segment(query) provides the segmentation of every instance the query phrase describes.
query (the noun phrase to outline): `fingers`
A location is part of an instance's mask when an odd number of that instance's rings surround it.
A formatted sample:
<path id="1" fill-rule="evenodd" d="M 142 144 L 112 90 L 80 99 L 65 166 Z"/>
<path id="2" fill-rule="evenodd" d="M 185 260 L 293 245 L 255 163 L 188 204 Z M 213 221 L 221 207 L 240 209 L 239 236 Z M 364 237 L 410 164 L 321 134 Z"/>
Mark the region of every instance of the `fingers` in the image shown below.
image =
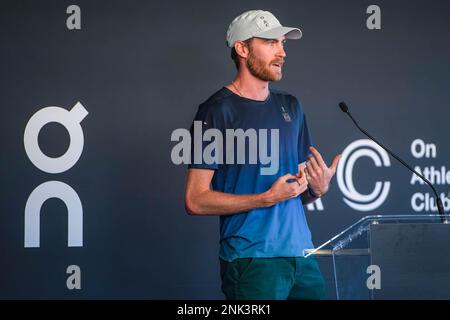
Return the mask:
<path id="1" fill-rule="evenodd" d="M 298 172 L 296 176 L 298 177 L 296 178 L 300 178 L 304 177 L 304 170 L 306 166 L 306 162 L 301 162 L 303 163 L 298 164 Z"/>
<path id="2" fill-rule="evenodd" d="M 311 181 L 311 175 L 309 171 L 310 170 L 307 166 L 304 171 L 305 173 L 305 177 L 308 182 Z"/>
<path id="3" fill-rule="evenodd" d="M 305 169 L 306 165 L 306 161 L 303 162 L 298 164 L 298 171 L 303 171 Z"/>
<path id="4" fill-rule="evenodd" d="M 333 173 L 333 175 L 336 171 L 338 163 L 342 156 L 343 155 L 339 154 L 335 156 L 332 162 L 331 167 L 330 167 Z"/>
<path id="5" fill-rule="evenodd" d="M 306 178 L 304 170 L 305 170 L 305 165 L 306 164 L 302 163 L 298 165 L 299 169 L 299 170 L 296 176 L 297 176 L 297 178 L 296 180 L 299 186 L 300 190 L 299 189 L 299 194 L 303 193 L 307 188 L 309 183 L 307 179 Z"/>
<path id="6" fill-rule="evenodd" d="M 287 198 L 293 198 L 299 195 L 301 189 L 301 185 L 297 180 L 293 180 L 295 181 L 290 182 L 284 187 L 285 189 L 286 194 Z"/>
<path id="7" fill-rule="evenodd" d="M 302 177 L 288 173 L 280 177 L 274 185 L 278 185 L 277 190 L 284 190 L 285 195 L 285 199 L 294 198 L 308 189 L 308 182 L 303 173 Z"/>
<path id="8" fill-rule="evenodd" d="M 289 185 L 291 192 L 291 198 L 298 196 L 301 193 L 305 191 L 308 185 L 308 183 L 305 178 L 298 177 L 298 175 L 295 176 L 290 174 L 286 175 L 282 177 L 286 177 L 290 178 L 287 180 L 293 180 L 292 182 L 288 181 L 285 182 L 289 184 Z"/>
<path id="9" fill-rule="evenodd" d="M 298 178 L 297 177 L 289 173 L 287 174 L 286 174 L 280 177 L 279 179 L 284 180 L 282 181 L 287 182 L 287 180 L 294 179 Z"/>
<path id="10" fill-rule="evenodd" d="M 301 193 L 302 192 L 307 189 L 309 182 L 308 184 L 308 180 L 305 178 L 301 178 L 303 179 L 298 179 L 296 180 L 299 186 L 302 189 Z"/>
<path id="11" fill-rule="evenodd" d="M 320 167 L 315 158 L 310 154 L 308 154 L 308 159 L 309 159 L 308 163 L 311 168 L 315 171 L 319 171 L 320 169 Z"/>
<path id="12" fill-rule="evenodd" d="M 309 184 L 309 183 L 306 177 L 306 173 L 303 173 L 303 178 L 298 180 L 302 189 L 301 193 L 306 190 Z"/>
<path id="13" fill-rule="evenodd" d="M 304 177 L 304 169 L 301 170 L 297 172 L 299 173 L 296 174 L 296 178 L 299 179 L 303 179 Z"/>
<path id="14" fill-rule="evenodd" d="M 318 150 L 311 146 L 309 149 L 313 154 L 319 166 L 321 166 L 323 168 L 327 167 L 321 155 L 318 151 Z"/>
<path id="15" fill-rule="evenodd" d="M 281 183 L 285 183 L 289 185 L 290 192 L 292 193 L 292 196 L 294 196 L 298 195 L 298 188 L 301 187 L 301 181 L 302 180 L 298 181 L 298 177 L 294 175 L 288 173 L 279 178 L 277 181 L 281 181 Z"/>
<path id="16" fill-rule="evenodd" d="M 295 185 L 295 189 L 294 187 L 292 191 L 291 198 L 292 198 L 296 197 L 302 193 L 307 190 L 308 186 L 306 179 L 298 180 L 299 179 L 295 180 L 296 184 Z"/>

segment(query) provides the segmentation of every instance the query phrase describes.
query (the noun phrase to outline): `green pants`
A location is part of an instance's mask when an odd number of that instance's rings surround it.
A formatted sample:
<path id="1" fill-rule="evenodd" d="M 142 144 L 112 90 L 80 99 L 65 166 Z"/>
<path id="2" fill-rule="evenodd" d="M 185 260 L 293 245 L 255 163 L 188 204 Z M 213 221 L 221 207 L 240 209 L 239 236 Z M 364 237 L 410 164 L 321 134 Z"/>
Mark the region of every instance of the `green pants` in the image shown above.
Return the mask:
<path id="1" fill-rule="evenodd" d="M 278 300 L 293 299 L 297 300 L 302 299 L 324 299 L 325 295 L 325 291 L 324 280 L 319 268 L 317 261 L 313 258 L 295 257 L 287 257 L 285 258 L 244 258 L 236 259 L 230 262 L 220 259 L 220 263 L 222 284 L 222 290 L 228 300 Z"/>

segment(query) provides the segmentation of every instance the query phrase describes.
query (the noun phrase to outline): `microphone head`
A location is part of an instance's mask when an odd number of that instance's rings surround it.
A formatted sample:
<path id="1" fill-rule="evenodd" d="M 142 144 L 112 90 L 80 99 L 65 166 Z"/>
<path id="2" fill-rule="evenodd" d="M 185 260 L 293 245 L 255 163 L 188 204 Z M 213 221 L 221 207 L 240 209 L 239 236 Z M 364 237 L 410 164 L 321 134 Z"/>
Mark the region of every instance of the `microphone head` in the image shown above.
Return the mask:
<path id="1" fill-rule="evenodd" d="M 345 113 L 348 113 L 348 109 L 349 109 L 347 105 L 346 106 L 345 102 L 340 102 L 339 105 L 340 109 Z"/>

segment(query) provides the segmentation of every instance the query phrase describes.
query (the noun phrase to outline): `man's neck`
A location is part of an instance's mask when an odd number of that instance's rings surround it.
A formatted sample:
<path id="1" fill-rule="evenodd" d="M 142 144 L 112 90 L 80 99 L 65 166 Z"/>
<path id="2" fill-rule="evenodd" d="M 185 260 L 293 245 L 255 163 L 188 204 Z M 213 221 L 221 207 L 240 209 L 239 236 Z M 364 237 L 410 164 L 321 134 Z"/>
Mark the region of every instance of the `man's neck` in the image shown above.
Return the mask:
<path id="1" fill-rule="evenodd" d="M 238 95 L 254 100 L 265 101 L 269 94 L 269 81 L 264 81 L 255 77 L 246 70 L 239 70 L 239 71 L 232 83 L 226 87 Z"/>

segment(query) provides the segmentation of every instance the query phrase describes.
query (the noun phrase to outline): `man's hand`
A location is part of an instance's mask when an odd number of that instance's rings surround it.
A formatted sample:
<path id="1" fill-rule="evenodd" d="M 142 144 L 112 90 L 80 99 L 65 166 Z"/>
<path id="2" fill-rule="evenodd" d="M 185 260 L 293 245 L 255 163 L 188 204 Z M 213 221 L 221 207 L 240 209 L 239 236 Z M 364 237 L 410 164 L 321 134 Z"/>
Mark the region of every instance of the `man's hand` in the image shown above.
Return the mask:
<path id="1" fill-rule="evenodd" d="M 307 190 L 308 183 L 305 177 L 298 174 L 295 176 L 291 174 L 287 174 L 278 178 L 273 184 L 269 190 L 264 193 L 268 202 L 268 207 L 282 201 L 293 198 L 298 196 L 302 193 Z M 291 182 L 287 180 L 293 180 Z"/>
<path id="2" fill-rule="evenodd" d="M 309 147 L 313 155 L 309 154 L 307 164 L 305 170 L 304 168 L 306 178 L 309 184 L 311 191 L 318 197 L 320 197 L 328 191 L 330 182 L 334 174 L 335 174 L 338 163 L 341 157 L 341 154 L 336 155 L 333 160 L 330 167 L 327 166 L 323 159 L 321 155 L 314 147 Z"/>

